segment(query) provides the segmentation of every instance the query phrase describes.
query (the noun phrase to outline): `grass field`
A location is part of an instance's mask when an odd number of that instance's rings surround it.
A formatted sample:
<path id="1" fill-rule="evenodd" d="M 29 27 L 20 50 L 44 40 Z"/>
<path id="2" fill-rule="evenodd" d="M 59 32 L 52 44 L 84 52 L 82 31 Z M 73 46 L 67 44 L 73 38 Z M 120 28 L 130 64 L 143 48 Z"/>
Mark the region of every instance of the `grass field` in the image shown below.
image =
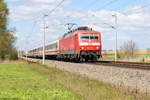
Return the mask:
<path id="1" fill-rule="evenodd" d="M 47 78 L 40 73 L 32 69 L 28 66 L 27 65 L 15 64 L 0 64 L 0 98 L 13 98 L 19 100 L 83 100 L 82 98 L 65 88 L 61 85 L 52 80 L 48 80 Z"/>
<path id="2" fill-rule="evenodd" d="M 41 65 L 33 63 L 29 64 L 31 65 L 23 63 L 24 64 L 0 64 L 0 98 L 20 98 L 16 100 L 150 100 L 150 98 L 148 97 L 140 97 L 130 94 L 124 94 L 122 93 L 118 90 L 110 86 L 94 80 L 90 80 L 87 78 L 80 77 L 80 76 L 69 73 L 70 72 L 61 71 L 55 68 L 49 68 L 46 66 Z"/>
<path id="3" fill-rule="evenodd" d="M 138 62 L 145 62 L 150 63 L 150 55 L 146 54 L 136 54 L 138 55 L 134 55 L 136 56 L 132 58 L 119 58 L 116 60 L 121 61 L 125 61 Z M 114 61 L 115 60 L 115 56 L 112 54 L 106 54 L 108 55 L 103 54 L 102 58 L 99 59 L 102 60 L 107 60 Z"/>
<path id="4" fill-rule="evenodd" d="M 120 56 L 119 58 L 118 56 L 118 60 L 121 61 L 129 61 L 133 62 L 131 61 L 136 62 L 148 62 L 149 64 L 150 60 L 150 50 L 148 49 L 144 49 L 146 50 L 137 50 L 133 52 L 135 53 L 134 57 L 128 57 L 128 58 L 123 56 L 120 50 L 119 52 L 118 52 Z M 115 52 L 113 51 L 104 51 L 102 54 L 102 58 L 99 59 L 104 60 L 110 60 L 114 61 L 115 59 Z"/>

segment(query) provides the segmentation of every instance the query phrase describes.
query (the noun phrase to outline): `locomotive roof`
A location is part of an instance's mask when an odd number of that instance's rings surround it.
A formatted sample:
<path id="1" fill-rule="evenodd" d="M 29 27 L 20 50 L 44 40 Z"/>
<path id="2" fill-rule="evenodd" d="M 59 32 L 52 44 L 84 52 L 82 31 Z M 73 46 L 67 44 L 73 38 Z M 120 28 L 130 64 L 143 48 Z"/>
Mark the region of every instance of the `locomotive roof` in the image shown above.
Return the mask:
<path id="1" fill-rule="evenodd" d="M 81 30 L 84 31 L 92 31 L 93 29 L 86 26 L 82 26 L 84 27 L 79 27 L 70 31 L 65 34 L 67 34 L 77 31 Z"/>
<path id="2" fill-rule="evenodd" d="M 86 27 L 79 27 L 68 32 L 63 35 L 62 38 L 64 38 L 73 34 L 75 33 L 73 32 L 80 31 L 95 31 L 93 29 L 85 26 Z"/>
<path id="3" fill-rule="evenodd" d="M 86 27 L 79 27 L 75 29 L 68 32 L 69 33 L 70 33 L 80 30 L 88 31 L 92 31 L 94 29 L 84 26 Z"/>

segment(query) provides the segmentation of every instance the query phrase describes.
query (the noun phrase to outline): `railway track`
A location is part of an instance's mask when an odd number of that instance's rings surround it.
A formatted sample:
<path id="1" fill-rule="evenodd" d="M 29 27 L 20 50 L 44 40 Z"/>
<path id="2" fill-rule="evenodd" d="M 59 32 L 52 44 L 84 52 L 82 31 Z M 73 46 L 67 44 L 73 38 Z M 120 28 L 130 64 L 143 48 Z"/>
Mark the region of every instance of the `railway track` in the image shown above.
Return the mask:
<path id="1" fill-rule="evenodd" d="M 150 63 L 146 63 L 134 62 L 128 62 L 116 61 L 118 62 L 112 61 L 98 61 L 94 63 L 91 64 L 101 65 L 110 66 L 117 67 L 128 68 L 137 69 L 150 70 Z"/>
<path id="2" fill-rule="evenodd" d="M 138 69 L 146 70 L 150 70 L 150 63 L 146 63 L 134 62 L 128 62 L 116 61 L 118 62 L 112 61 L 108 61 L 100 60 L 96 62 L 83 62 L 81 63 L 89 64 L 100 65 L 109 66 L 116 67 L 125 68 Z M 50 60 L 52 59 L 48 59 L 46 60 Z M 70 63 L 74 63 L 76 62 L 72 62 Z M 52 60 L 54 60 L 53 58 Z M 64 60 L 63 62 L 65 62 Z M 68 60 L 67 62 L 69 62 Z"/>

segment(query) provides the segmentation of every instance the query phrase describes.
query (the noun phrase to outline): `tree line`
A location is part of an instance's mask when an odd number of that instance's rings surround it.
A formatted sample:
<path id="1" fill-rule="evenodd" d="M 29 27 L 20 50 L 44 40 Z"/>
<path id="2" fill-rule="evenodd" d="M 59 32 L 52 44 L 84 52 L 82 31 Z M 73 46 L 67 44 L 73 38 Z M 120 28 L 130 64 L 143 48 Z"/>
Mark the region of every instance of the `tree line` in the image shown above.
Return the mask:
<path id="1" fill-rule="evenodd" d="M 12 31 L 8 29 L 8 20 L 9 10 L 6 3 L 5 4 L 4 0 L 0 0 L 0 60 L 4 60 L 6 59 L 13 60 L 17 59 L 17 51 L 14 45 L 15 41 L 16 41 L 16 37 L 11 33 L 13 33 Z"/>

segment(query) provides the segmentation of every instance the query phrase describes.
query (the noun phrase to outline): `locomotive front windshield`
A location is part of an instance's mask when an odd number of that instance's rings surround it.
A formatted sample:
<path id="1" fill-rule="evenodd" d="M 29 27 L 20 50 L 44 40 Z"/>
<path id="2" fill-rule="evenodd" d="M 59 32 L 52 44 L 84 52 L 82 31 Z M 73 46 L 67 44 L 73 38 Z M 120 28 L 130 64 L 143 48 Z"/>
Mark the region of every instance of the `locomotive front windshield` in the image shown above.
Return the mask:
<path id="1" fill-rule="evenodd" d="M 98 34 L 96 33 L 81 33 L 80 35 L 80 39 L 87 39 L 94 40 L 98 40 Z"/>

